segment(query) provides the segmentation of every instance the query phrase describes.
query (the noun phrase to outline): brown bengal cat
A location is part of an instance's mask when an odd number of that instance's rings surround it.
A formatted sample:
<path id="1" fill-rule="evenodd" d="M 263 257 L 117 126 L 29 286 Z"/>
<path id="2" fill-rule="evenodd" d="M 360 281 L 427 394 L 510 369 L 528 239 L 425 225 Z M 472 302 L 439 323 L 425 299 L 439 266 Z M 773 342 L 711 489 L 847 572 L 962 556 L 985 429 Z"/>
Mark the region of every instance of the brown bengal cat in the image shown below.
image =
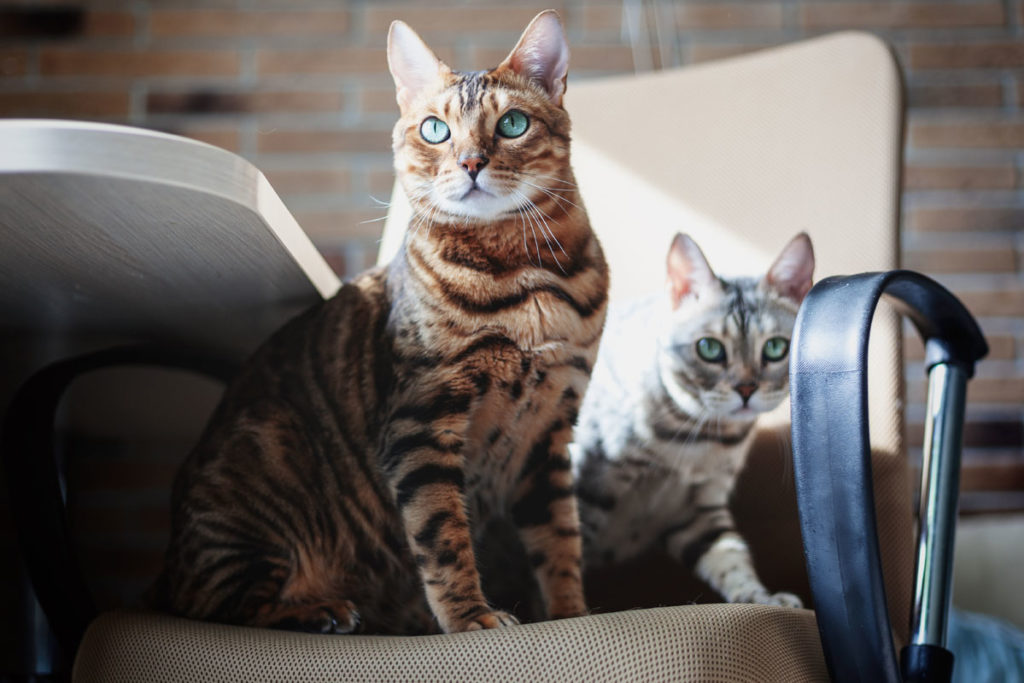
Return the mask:
<path id="1" fill-rule="evenodd" d="M 388 35 L 388 56 L 401 113 L 393 135 L 395 168 L 414 211 L 402 250 L 388 266 L 362 273 L 330 299 L 292 320 L 257 351 L 227 390 L 200 442 L 183 466 L 174 484 L 172 534 L 163 575 L 153 589 L 167 609 L 180 615 L 219 622 L 317 631 L 403 634 L 492 628 L 516 622 L 484 597 L 472 543 L 487 520 L 504 516 L 517 529 L 552 619 L 586 613 L 581 583 L 581 543 L 567 447 L 595 357 L 605 316 L 608 269 L 580 201 L 569 161 L 569 118 L 562 107 L 569 52 L 559 17 L 549 10 L 534 18 L 509 56 L 494 70 L 458 73 L 442 63 L 407 25 L 395 21 Z"/>

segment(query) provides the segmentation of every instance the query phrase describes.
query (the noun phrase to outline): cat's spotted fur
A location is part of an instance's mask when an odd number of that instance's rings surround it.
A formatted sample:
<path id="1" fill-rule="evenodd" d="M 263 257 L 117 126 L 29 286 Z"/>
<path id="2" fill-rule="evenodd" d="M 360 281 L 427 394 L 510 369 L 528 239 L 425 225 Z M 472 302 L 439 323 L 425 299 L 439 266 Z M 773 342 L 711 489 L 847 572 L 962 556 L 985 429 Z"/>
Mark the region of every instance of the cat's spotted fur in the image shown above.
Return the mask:
<path id="1" fill-rule="evenodd" d="M 489 603 L 481 589 L 472 541 L 489 518 L 507 517 L 519 533 L 552 618 L 582 615 L 581 547 L 567 446 L 596 354 L 605 314 L 608 269 L 575 189 L 569 158 L 569 119 L 562 105 L 568 53 L 558 15 L 547 11 L 534 19 L 509 57 L 495 69 L 474 73 L 452 72 L 401 22 L 391 26 L 388 56 L 402 115 L 394 130 L 395 168 L 415 212 L 402 249 L 390 265 L 359 276 L 328 301 L 290 322 L 258 351 L 229 389 L 199 444 L 179 473 L 173 497 L 172 538 L 161 583 L 167 607 L 178 614 L 229 623 L 303 628 L 335 632 L 414 633 L 492 628 L 515 620 Z M 528 117 L 527 131 L 512 138 L 497 134 L 498 121 L 513 108 Z M 434 143 L 442 126 L 420 130 L 430 116 L 446 123 L 450 137 Z"/>
<path id="2" fill-rule="evenodd" d="M 695 242 L 678 234 L 668 255 L 669 292 L 639 301 L 610 315 L 607 331 L 580 418 L 573 453 L 587 568 L 616 564 L 658 545 L 693 569 L 728 601 L 800 606 L 799 598 L 789 593 L 770 593 L 757 578 L 747 546 L 736 530 L 727 503 L 746 455 L 757 415 L 778 405 L 788 393 L 788 353 L 778 357 L 791 335 L 799 303 L 812 284 L 813 256 L 809 239 L 801 233 L 789 243 L 764 278 L 719 279 L 714 275 Z"/>

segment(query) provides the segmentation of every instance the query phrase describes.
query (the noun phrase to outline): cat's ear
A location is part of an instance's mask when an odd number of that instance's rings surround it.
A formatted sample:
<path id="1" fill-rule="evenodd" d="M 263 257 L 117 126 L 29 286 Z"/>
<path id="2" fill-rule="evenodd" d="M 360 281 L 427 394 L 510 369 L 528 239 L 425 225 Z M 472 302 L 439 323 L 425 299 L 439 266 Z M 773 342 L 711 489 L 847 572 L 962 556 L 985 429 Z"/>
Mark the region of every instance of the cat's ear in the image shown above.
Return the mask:
<path id="1" fill-rule="evenodd" d="M 387 48 L 388 65 L 396 86 L 396 98 L 400 107 L 404 111 L 424 88 L 436 83 L 448 68 L 444 63 L 439 60 L 413 29 L 403 22 L 397 20 L 392 22 L 388 33 Z"/>
<path id="2" fill-rule="evenodd" d="M 676 233 L 667 256 L 668 289 L 673 310 L 678 308 L 684 298 L 691 296 L 698 296 L 720 286 L 719 282 L 699 247 L 688 235 Z"/>
<path id="3" fill-rule="evenodd" d="M 770 268 L 764 279 L 764 284 L 785 297 L 800 303 L 812 286 L 812 279 L 815 262 L 815 258 L 810 238 L 806 233 L 801 232 L 792 239 L 786 246 Z"/>
<path id="4" fill-rule="evenodd" d="M 543 88 L 553 102 L 560 107 L 565 90 L 569 56 L 569 50 L 563 27 L 558 15 L 554 10 L 546 10 L 536 16 L 527 27 L 515 47 L 498 68 L 506 67 L 529 79 Z"/>

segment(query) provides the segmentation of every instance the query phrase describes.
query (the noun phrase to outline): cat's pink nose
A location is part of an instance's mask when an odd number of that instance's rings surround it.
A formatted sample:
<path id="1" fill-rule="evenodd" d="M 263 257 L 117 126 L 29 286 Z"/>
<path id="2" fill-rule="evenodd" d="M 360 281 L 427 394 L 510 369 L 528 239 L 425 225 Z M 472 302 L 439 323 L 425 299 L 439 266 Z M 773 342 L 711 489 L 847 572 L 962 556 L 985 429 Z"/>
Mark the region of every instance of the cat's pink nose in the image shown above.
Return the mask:
<path id="1" fill-rule="evenodd" d="M 486 156 L 480 155 L 468 155 L 461 158 L 459 163 L 463 169 L 467 171 L 471 179 L 475 181 L 478 174 L 487 164 L 489 160 Z"/>
<path id="2" fill-rule="evenodd" d="M 757 384 L 753 382 L 741 382 L 734 387 L 737 392 L 739 393 L 745 404 L 748 402 L 751 396 L 757 389 Z"/>

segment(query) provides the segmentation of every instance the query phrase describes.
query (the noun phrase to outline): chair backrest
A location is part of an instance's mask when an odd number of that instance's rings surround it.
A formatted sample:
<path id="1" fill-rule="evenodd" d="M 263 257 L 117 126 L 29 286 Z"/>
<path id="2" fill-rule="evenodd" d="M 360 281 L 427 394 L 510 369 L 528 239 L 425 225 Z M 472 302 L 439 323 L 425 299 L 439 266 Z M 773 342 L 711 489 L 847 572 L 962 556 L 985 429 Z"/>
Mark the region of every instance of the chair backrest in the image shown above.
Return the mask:
<path id="1" fill-rule="evenodd" d="M 787 240 L 801 229 L 811 235 L 817 259 L 816 280 L 828 275 L 892 269 L 898 266 L 898 229 L 902 134 L 901 79 L 889 47 L 871 35 L 849 31 L 715 63 L 632 76 L 569 83 L 565 102 L 573 121 L 573 167 L 593 226 L 602 241 L 612 271 L 612 300 L 663 288 L 665 255 L 673 233 L 684 230 L 697 240 L 715 270 L 723 274 L 762 273 Z M 894 316 L 884 313 L 873 329 L 870 374 L 872 444 L 876 452 L 879 519 L 892 613 L 899 633 L 909 613 L 911 516 L 904 469 L 900 336 Z M 379 261 L 387 262 L 399 246 L 409 214 L 403 193 L 396 185 Z M 765 421 L 765 443 L 777 443 L 788 423 L 788 405 Z M 765 486 L 742 486 L 735 505 Z M 797 534 L 794 563 L 802 564 Z M 748 469 L 760 468 L 753 456 Z M 777 444 L 760 450 L 779 451 Z"/>

